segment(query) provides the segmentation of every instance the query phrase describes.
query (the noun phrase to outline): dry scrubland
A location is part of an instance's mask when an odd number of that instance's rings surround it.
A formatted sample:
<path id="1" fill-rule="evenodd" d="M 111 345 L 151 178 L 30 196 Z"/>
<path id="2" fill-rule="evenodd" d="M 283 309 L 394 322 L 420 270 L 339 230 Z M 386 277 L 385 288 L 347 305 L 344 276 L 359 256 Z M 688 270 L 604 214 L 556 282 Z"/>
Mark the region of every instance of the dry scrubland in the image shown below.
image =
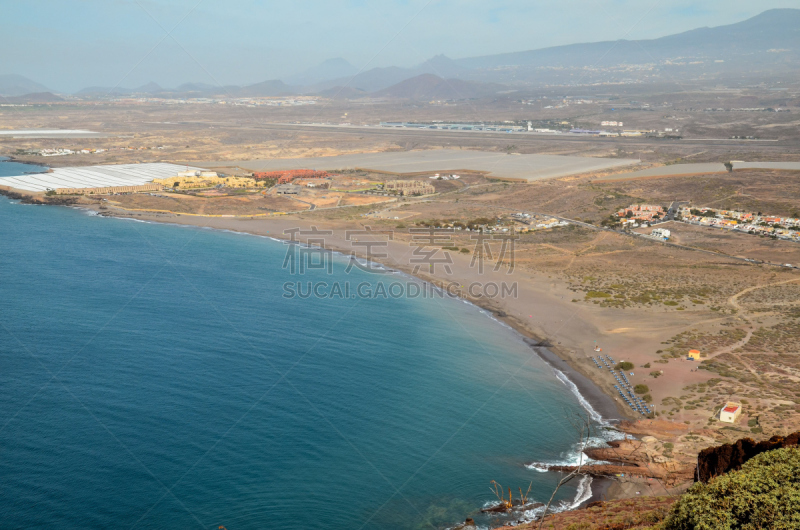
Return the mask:
<path id="1" fill-rule="evenodd" d="M 561 282 L 573 292 L 572 303 L 610 309 L 622 309 L 625 316 L 619 327 L 634 326 L 639 317 L 658 314 L 667 330 L 679 322 L 690 322 L 677 332 L 647 342 L 629 358 L 647 378 L 643 382 L 650 387 L 645 397 L 655 404 L 660 417 L 688 423 L 693 429 L 706 429 L 710 440 L 731 440 L 746 434 L 756 436 L 784 434 L 800 422 L 800 277 L 794 270 L 730 260 L 727 256 L 742 256 L 782 263 L 800 263 L 800 246 L 790 242 L 670 222 L 679 243 L 715 252 L 708 254 L 671 247 L 621 234 L 573 226 L 521 234 L 516 246 L 517 273 Z M 509 207 L 531 212 L 551 212 L 597 223 L 619 207 L 636 201 L 666 204 L 675 198 L 691 200 L 698 205 L 729 203 L 726 207 L 743 207 L 730 192 L 747 183 L 747 207 L 768 212 L 789 213 L 800 210 L 800 194 L 786 193 L 797 185 L 793 173 L 750 170 L 711 178 L 686 177 L 597 185 L 588 178 L 571 178 L 523 185 L 496 183 L 475 178 L 466 192 L 439 197 L 433 202 L 394 206 L 392 212 L 413 211 L 399 220 L 369 220 L 373 225 L 400 230 L 418 224 L 442 224 L 485 217 L 509 216 Z M 745 414 L 736 426 L 721 424 L 713 418 L 727 399 L 739 399 L 745 406 Z M 704 357 L 688 380 L 674 376 L 672 365 L 688 363 L 683 359 L 689 349 L 700 349 Z M 612 391 L 613 380 L 587 360 L 583 369 Z M 466 233 L 453 237 L 452 248 L 472 252 L 476 244 Z"/>

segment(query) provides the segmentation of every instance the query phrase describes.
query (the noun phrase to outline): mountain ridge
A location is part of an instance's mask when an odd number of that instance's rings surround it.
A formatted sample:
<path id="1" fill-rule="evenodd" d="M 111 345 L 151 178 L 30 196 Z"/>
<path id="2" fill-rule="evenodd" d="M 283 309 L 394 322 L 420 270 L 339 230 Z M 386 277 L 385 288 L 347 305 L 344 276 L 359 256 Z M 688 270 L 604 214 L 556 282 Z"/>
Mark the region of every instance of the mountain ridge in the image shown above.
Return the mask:
<path id="1" fill-rule="evenodd" d="M 800 68 L 800 9 L 782 8 L 769 10 L 736 23 L 712 27 L 703 27 L 652 39 L 604 41 L 572 44 L 521 51 L 453 59 L 440 54 L 410 68 L 386 66 L 360 70 L 343 58 L 334 58 L 282 79 L 274 79 L 243 86 L 231 85 L 219 87 L 205 83 L 186 82 L 174 89 L 166 89 L 152 81 L 137 88 L 90 86 L 77 91 L 75 95 L 89 97 L 121 96 L 138 94 L 178 97 L 273 97 L 307 94 L 352 98 L 374 93 L 413 93 L 418 89 L 427 94 L 435 93 L 440 82 L 429 79 L 416 81 L 417 89 L 408 86 L 387 90 L 400 83 L 428 73 L 451 83 L 457 80 L 515 88 L 526 87 L 629 82 L 647 82 L 655 80 L 708 79 L 729 75 L 757 77 L 764 74 L 797 72 Z M 21 75 L 0 74 L 0 96 L 24 96 L 28 94 L 59 93 Z M 460 89 L 469 94 L 493 91 L 463 84 Z"/>

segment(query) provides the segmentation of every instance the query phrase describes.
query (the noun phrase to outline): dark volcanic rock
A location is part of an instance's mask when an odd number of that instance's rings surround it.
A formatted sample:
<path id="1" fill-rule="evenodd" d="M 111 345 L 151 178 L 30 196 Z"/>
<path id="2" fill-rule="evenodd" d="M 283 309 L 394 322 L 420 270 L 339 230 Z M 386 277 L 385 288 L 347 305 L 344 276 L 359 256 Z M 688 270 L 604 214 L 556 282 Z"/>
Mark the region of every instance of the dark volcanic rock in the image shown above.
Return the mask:
<path id="1" fill-rule="evenodd" d="M 721 446 L 708 448 L 701 451 L 698 456 L 698 462 L 695 474 L 695 481 L 706 483 L 713 478 L 731 471 L 740 469 L 743 464 L 758 454 L 768 451 L 800 444 L 800 430 L 786 437 L 774 436 L 767 441 L 757 442 L 749 438 L 740 439 L 733 444 L 725 444 Z"/>

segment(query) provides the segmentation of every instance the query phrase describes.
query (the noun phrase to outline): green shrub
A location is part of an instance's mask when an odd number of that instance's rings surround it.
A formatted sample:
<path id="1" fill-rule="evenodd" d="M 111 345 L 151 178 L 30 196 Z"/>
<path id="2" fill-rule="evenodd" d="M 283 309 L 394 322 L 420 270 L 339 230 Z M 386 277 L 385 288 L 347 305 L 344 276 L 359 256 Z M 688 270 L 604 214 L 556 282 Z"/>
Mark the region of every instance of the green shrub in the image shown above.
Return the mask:
<path id="1" fill-rule="evenodd" d="M 624 361 L 622 361 L 615 366 L 616 369 L 621 370 L 630 370 L 634 368 L 634 364 L 630 362 Z"/>
<path id="2" fill-rule="evenodd" d="M 748 530 L 765 529 L 786 530 L 800 528 L 800 448 L 784 448 L 760 454 L 745 463 L 741 469 L 716 478 L 707 484 L 698 483 L 688 490 L 674 505 L 663 525 L 663 530 Z"/>
<path id="3" fill-rule="evenodd" d="M 593 298 L 610 298 L 611 296 L 610 294 L 605 292 L 599 291 L 588 291 L 584 297 L 588 299 Z"/>
<path id="4" fill-rule="evenodd" d="M 641 367 L 646 368 L 650 368 L 651 366 L 649 362 L 645 364 Z"/>
<path id="5" fill-rule="evenodd" d="M 638 394 L 645 394 L 649 392 L 649 388 L 647 385 L 643 384 L 638 384 L 634 386 L 634 392 Z"/>
<path id="6" fill-rule="evenodd" d="M 675 306 L 679 305 L 679 303 L 675 301 L 669 300 L 665 301 L 664 300 L 663 304 L 669 306 Z"/>

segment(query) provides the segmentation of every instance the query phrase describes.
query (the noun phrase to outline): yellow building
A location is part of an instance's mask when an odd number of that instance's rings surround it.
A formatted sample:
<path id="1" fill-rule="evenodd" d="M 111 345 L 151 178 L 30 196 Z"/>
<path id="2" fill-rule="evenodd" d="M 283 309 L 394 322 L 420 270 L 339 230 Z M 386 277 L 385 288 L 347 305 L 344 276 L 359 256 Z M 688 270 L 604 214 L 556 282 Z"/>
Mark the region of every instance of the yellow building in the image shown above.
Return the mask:
<path id="1" fill-rule="evenodd" d="M 200 173 L 200 175 L 182 175 L 186 172 L 182 172 L 178 176 L 161 179 L 154 179 L 154 183 L 160 184 L 167 188 L 180 189 L 205 188 L 211 188 L 220 185 L 230 188 L 249 188 L 264 187 L 266 183 L 259 183 L 251 178 L 229 176 L 231 177 L 220 177 L 214 172 L 187 172 L 190 173 Z"/>
<path id="2" fill-rule="evenodd" d="M 698 361 L 701 359 L 701 352 L 698 350 L 693 350 L 689 350 L 689 351 L 687 355 L 687 359 Z"/>
<path id="3" fill-rule="evenodd" d="M 98 194 L 132 193 L 155 191 L 161 191 L 163 186 L 155 183 L 133 186 L 98 187 L 86 188 L 56 188 L 54 193 L 59 194 L 79 195 Z"/>

